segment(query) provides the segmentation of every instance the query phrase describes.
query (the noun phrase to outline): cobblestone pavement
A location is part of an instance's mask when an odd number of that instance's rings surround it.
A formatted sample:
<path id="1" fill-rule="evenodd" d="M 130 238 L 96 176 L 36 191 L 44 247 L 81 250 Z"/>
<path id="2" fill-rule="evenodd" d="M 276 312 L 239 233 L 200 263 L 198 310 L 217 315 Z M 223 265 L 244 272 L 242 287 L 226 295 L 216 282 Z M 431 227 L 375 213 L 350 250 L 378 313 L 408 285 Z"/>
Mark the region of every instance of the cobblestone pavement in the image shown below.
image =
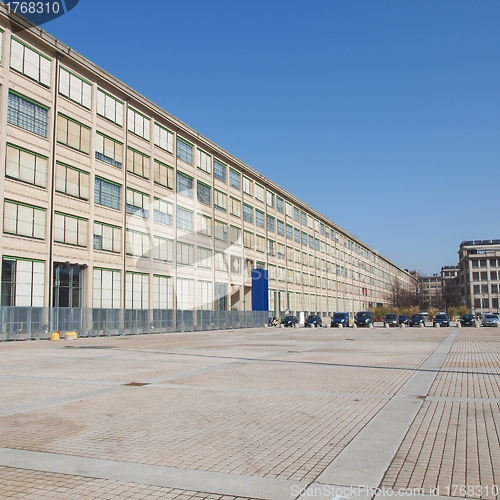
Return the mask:
<path id="1" fill-rule="evenodd" d="M 497 498 L 500 485 L 500 330 L 492 328 L 424 328 L 396 329 L 263 329 L 50 341 L 0 343 L 0 498 L 65 499 L 273 499 L 398 496 Z"/>

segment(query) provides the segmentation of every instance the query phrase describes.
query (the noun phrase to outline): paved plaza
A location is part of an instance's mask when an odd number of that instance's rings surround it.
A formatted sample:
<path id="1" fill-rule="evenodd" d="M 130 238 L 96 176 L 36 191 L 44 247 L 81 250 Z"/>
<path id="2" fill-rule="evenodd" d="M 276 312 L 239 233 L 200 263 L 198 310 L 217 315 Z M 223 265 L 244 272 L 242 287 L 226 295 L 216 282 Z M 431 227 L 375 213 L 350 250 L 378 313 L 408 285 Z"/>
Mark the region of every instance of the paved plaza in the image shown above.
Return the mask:
<path id="1" fill-rule="evenodd" d="M 500 485 L 500 328 L 294 329 L 270 328 L 194 333 L 179 333 L 66 340 L 0 343 L 0 499 L 200 499 L 223 500 L 250 499 L 326 499 L 417 496 L 424 499 L 450 497 L 497 499 Z"/>

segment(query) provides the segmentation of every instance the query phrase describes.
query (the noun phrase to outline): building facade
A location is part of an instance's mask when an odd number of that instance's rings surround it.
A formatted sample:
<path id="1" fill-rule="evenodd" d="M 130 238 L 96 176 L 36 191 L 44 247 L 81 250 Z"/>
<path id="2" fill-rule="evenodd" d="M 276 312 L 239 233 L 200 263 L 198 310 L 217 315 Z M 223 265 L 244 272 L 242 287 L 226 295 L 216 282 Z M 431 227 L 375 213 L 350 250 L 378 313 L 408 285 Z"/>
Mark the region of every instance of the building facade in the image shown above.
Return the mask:
<path id="1" fill-rule="evenodd" d="M 442 283 L 441 276 L 437 275 L 433 275 L 431 276 L 420 276 L 420 304 L 423 309 L 431 307 L 441 308 L 443 304 L 442 289 Z"/>
<path id="2" fill-rule="evenodd" d="M 463 241 L 460 246 L 459 253 L 459 269 L 460 291 L 462 303 L 470 308 L 473 313 L 499 312 L 499 302 L 500 296 L 499 292 L 500 282 L 500 240 L 485 240 Z"/>
<path id="3" fill-rule="evenodd" d="M 268 269 L 271 312 L 317 312 L 325 316 L 335 311 L 355 311 L 386 303 L 387 294 L 396 279 L 409 287 L 415 278 L 268 179 L 40 29 L 29 26 L 27 22 L 10 23 L 4 5 L 0 3 L 0 81 L 1 87 L 0 156 L 2 160 L 0 253 L 2 258 L 1 305 L 143 309 L 251 310 L 251 269 Z"/>

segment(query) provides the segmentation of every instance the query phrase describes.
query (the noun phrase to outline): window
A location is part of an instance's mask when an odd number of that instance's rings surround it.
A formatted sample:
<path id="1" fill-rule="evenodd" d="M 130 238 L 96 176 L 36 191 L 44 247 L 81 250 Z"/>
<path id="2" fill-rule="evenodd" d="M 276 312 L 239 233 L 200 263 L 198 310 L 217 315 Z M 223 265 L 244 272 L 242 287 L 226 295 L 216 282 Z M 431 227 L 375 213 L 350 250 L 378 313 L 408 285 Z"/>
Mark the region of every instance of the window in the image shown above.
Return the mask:
<path id="1" fill-rule="evenodd" d="M 294 250 L 292 247 L 288 246 L 286 248 L 286 252 L 287 260 L 291 262 L 293 262 L 294 258 Z"/>
<path id="2" fill-rule="evenodd" d="M 249 206 L 251 205 L 243 204 L 243 219 L 248 222 L 251 223 L 253 223 L 253 207 Z"/>
<path id="3" fill-rule="evenodd" d="M 241 217 L 241 202 L 235 198 L 231 197 L 230 200 L 230 211 L 231 215 L 238 217 Z"/>
<path id="4" fill-rule="evenodd" d="M 116 167 L 121 168 L 123 160 L 123 145 L 122 143 L 99 132 L 96 132 L 96 147 L 95 158 Z"/>
<path id="5" fill-rule="evenodd" d="M 498 292 L 498 284 L 492 284 L 491 287 L 491 293 L 493 294 L 497 294 Z"/>
<path id="6" fill-rule="evenodd" d="M 300 243 L 300 230 L 296 228 L 294 228 L 294 240 L 295 242 Z"/>
<path id="7" fill-rule="evenodd" d="M 275 241 L 268 239 L 268 254 L 272 256 L 275 255 Z"/>
<path id="8" fill-rule="evenodd" d="M 277 257 L 280 259 L 284 259 L 285 257 L 285 245 L 281 243 L 277 243 Z"/>
<path id="9" fill-rule="evenodd" d="M 174 241 L 167 238 L 161 238 L 158 236 L 153 236 L 153 259 L 157 260 L 161 260 L 163 262 L 174 262 Z"/>
<path id="10" fill-rule="evenodd" d="M 166 187 L 173 190 L 173 177 L 174 169 L 171 167 L 155 159 L 154 164 L 154 181 L 155 183 Z"/>
<path id="11" fill-rule="evenodd" d="M 94 187 L 94 201 L 96 204 L 106 206 L 113 209 L 120 210 L 121 200 L 121 185 L 96 177 Z"/>
<path id="12" fill-rule="evenodd" d="M 225 164 L 224 164 L 220 161 L 214 158 L 214 177 L 224 182 L 226 182 L 226 176 L 227 168 Z"/>
<path id="13" fill-rule="evenodd" d="M 215 294 L 214 309 L 217 310 L 227 310 L 228 305 L 227 292 L 227 284 L 223 283 L 215 283 L 214 286 L 214 296 Z"/>
<path id="14" fill-rule="evenodd" d="M 480 267 L 482 268 L 486 268 L 487 266 L 487 260 L 485 259 L 481 259 L 480 262 Z"/>
<path id="15" fill-rule="evenodd" d="M 173 309 L 173 296 L 174 298 L 173 289 L 173 279 L 168 276 L 164 276 L 155 275 L 153 278 L 153 309 Z"/>
<path id="16" fill-rule="evenodd" d="M 130 309 L 149 309 L 149 274 L 126 272 L 125 295 L 125 308 Z"/>
<path id="17" fill-rule="evenodd" d="M 263 186 L 259 185 L 260 184 L 255 184 L 255 198 L 260 201 L 263 202 L 264 202 L 264 190 Z"/>
<path id="18" fill-rule="evenodd" d="M 301 224 L 304 226 L 308 225 L 307 224 L 307 214 L 305 212 L 301 211 Z"/>
<path id="19" fill-rule="evenodd" d="M 5 173 L 6 177 L 15 179 L 44 188 L 48 187 L 47 186 L 48 157 L 43 156 L 7 143 L 6 148 L 6 162 Z"/>
<path id="20" fill-rule="evenodd" d="M 149 179 L 150 175 L 150 157 L 140 152 L 129 147 L 128 149 L 127 162 L 127 171 L 134 174 L 144 178 Z"/>
<path id="21" fill-rule="evenodd" d="M 291 225 L 287 224 L 286 225 L 286 238 L 292 240 L 293 238 L 293 229 Z"/>
<path id="22" fill-rule="evenodd" d="M 38 207 L 24 204 L 11 200 L 6 199 L 4 203 L 4 233 L 12 234 L 41 240 L 45 239 L 46 213 L 45 209 Z"/>
<path id="23" fill-rule="evenodd" d="M 126 232 L 126 254 L 141 257 L 147 257 L 150 250 L 149 237 L 148 233 L 144 233 L 127 229 Z"/>
<path id="24" fill-rule="evenodd" d="M 29 77 L 45 86 L 50 87 L 51 81 L 51 59 L 43 55 L 39 52 L 12 36 L 11 43 L 11 55 L 10 64 L 11 68 Z"/>
<path id="25" fill-rule="evenodd" d="M 179 137 L 177 139 L 177 158 L 191 165 L 193 164 L 193 145 L 187 141 Z"/>
<path id="26" fill-rule="evenodd" d="M 276 209 L 279 213 L 283 213 L 284 209 L 284 201 L 282 198 L 278 197 L 276 197 Z"/>
<path id="27" fill-rule="evenodd" d="M 286 216 L 291 218 L 293 215 L 293 208 L 291 204 L 287 202 L 285 204 L 285 210 Z"/>
<path id="28" fill-rule="evenodd" d="M 273 208 L 274 208 L 275 199 L 275 195 L 269 191 L 268 190 L 266 194 L 267 196 L 267 205 Z"/>
<path id="29" fill-rule="evenodd" d="M 308 235 L 308 242 L 309 248 L 315 249 L 314 238 L 312 235 Z"/>
<path id="30" fill-rule="evenodd" d="M 213 306 L 213 302 L 212 283 L 207 281 L 198 281 L 198 309 L 203 310 L 212 310 Z"/>
<path id="31" fill-rule="evenodd" d="M 497 281 L 498 279 L 498 272 L 496 271 L 490 271 L 490 279 L 493 281 Z"/>
<path id="32" fill-rule="evenodd" d="M 283 236 L 284 234 L 284 222 L 280 220 L 277 220 L 277 234 Z"/>
<path id="33" fill-rule="evenodd" d="M 93 277 L 93 308 L 120 308 L 121 286 L 121 274 L 119 270 L 94 268 Z"/>
<path id="34" fill-rule="evenodd" d="M 2 260 L 1 285 L 1 306 L 30 306 L 43 307 L 44 305 L 45 273 L 45 262 L 25 259 L 18 259 L 11 257 L 4 257 Z"/>
<path id="35" fill-rule="evenodd" d="M 198 267 L 203 268 L 212 268 L 212 250 L 208 248 L 200 247 L 197 248 L 198 252 L 197 263 Z"/>
<path id="36" fill-rule="evenodd" d="M 269 215 L 267 215 L 267 231 L 270 232 L 275 232 L 275 219 L 273 216 Z"/>
<path id="37" fill-rule="evenodd" d="M 324 223 L 320 223 L 319 227 L 319 231 L 321 235 L 324 235 L 325 233 L 325 227 Z"/>
<path id="38" fill-rule="evenodd" d="M 285 281 L 286 277 L 285 267 L 278 267 L 278 281 Z"/>
<path id="39" fill-rule="evenodd" d="M 123 126 L 123 102 L 119 100 L 107 93 L 100 89 L 98 89 L 97 94 L 97 114 L 107 119 L 120 126 Z"/>
<path id="40" fill-rule="evenodd" d="M 471 259 L 472 267 L 474 268 L 478 268 L 479 266 L 479 260 L 475 259 L 473 259 L 472 261 Z"/>
<path id="41" fill-rule="evenodd" d="M 254 245 L 254 234 L 250 232 L 245 230 L 244 233 L 244 237 L 243 241 L 244 247 L 249 249 L 253 249 Z"/>
<path id="42" fill-rule="evenodd" d="M 226 212 L 227 208 L 227 195 L 224 193 L 220 191 L 216 190 L 214 190 L 214 208 L 221 211 Z"/>
<path id="43" fill-rule="evenodd" d="M 228 262 L 226 254 L 224 252 L 220 252 L 216 251 L 214 254 L 215 266 L 215 270 L 217 271 L 228 272 Z"/>
<path id="44" fill-rule="evenodd" d="M 229 239 L 231 244 L 239 244 L 239 241 L 241 237 L 241 229 L 235 226 L 230 225 L 230 237 Z"/>
<path id="45" fill-rule="evenodd" d="M 19 94 L 9 91 L 7 121 L 12 124 L 42 137 L 47 138 L 48 134 L 48 108 Z"/>
<path id="46" fill-rule="evenodd" d="M 193 178 L 177 170 L 177 193 L 188 197 L 193 198 Z"/>
<path id="47" fill-rule="evenodd" d="M 148 141 L 150 140 L 150 124 L 151 120 L 147 117 L 134 109 L 132 107 L 128 107 L 128 130 L 138 136 Z"/>
<path id="48" fill-rule="evenodd" d="M 215 220 L 214 235 L 215 239 L 222 241 L 227 241 L 228 237 L 228 227 L 227 223 L 223 222 L 224 221 Z"/>
<path id="49" fill-rule="evenodd" d="M 57 127 L 57 139 L 58 143 L 63 144 L 69 147 L 87 154 L 90 152 L 90 128 L 62 114 L 58 114 Z"/>
<path id="50" fill-rule="evenodd" d="M 99 250 L 117 253 L 121 253 L 121 228 L 117 226 L 114 226 L 95 221 L 94 223 L 93 246 L 94 250 Z"/>
<path id="51" fill-rule="evenodd" d="M 155 123 L 154 126 L 154 145 L 170 153 L 173 153 L 173 147 L 174 133 L 160 126 L 159 124 Z"/>
<path id="52" fill-rule="evenodd" d="M 54 241 L 56 242 L 83 247 L 87 247 L 88 227 L 88 219 L 81 218 L 62 213 L 55 212 L 54 222 L 55 221 Z"/>
<path id="53" fill-rule="evenodd" d="M 184 265 L 194 265 L 194 245 L 180 242 L 177 242 L 177 264 Z"/>
<path id="54" fill-rule="evenodd" d="M 257 235 L 256 236 L 256 250 L 260 252 L 265 252 L 265 239 L 263 236 Z"/>
<path id="55" fill-rule="evenodd" d="M 154 200 L 154 221 L 164 225 L 173 226 L 173 204 L 166 201 L 162 199 L 156 198 Z"/>
<path id="56" fill-rule="evenodd" d="M 307 233 L 303 232 L 301 232 L 301 243 L 303 246 L 307 246 Z"/>
<path id="57" fill-rule="evenodd" d="M 177 310 L 192 310 L 194 306 L 194 280 L 177 278 L 177 287 L 176 291 L 177 301 Z"/>
<path id="58" fill-rule="evenodd" d="M 238 172 L 232 169 L 230 169 L 230 186 L 234 188 L 239 190 L 241 186 L 241 174 Z"/>
<path id="59" fill-rule="evenodd" d="M 243 177 L 243 192 L 251 196 L 253 194 L 252 191 L 252 182 L 249 178 L 245 177 Z"/>
<path id="60" fill-rule="evenodd" d="M 487 284 L 485 285 L 481 285 L 481 290 L 482 294 L 488 294 L 488 290 L 489 288 Z"/>
<path id="61" fill-rule="evenodd" d="M 126 213 L 136 216 L 145 218 L 149 218 L 149 195 L 132 189 L 127 187 L 126 194 Z"/>
<path id="62" fill-rule="evenodd" d="M 67 69 L 61 66 L 59 73 L 59 93 L 64 96 L 73 101 L 88 109 L 91 109 L 91 91 L 92 89 L 91 84 L 79 76 Z"/>
<path id="63" fill-rule="evenodd" d="M 201 203 L 210 206 L 211 204 L 211 187 L 199 181 L 197 183 L 197 200 Z"/>
<path id="64" fill-rule="evenodd" d="M 89 183 L 90 177 L 88 173 L 65 164 L 58 162 L 56 164 L 56 170 L 55 187 L 56 191 L 76 198 L 87 200 L 89 199 Z"/>
<path id="65" fill-rule="evenodd" d="M 268 267 L 268 279 L 271 280 L 276 280 L 276 266 L 274 265 L 269 264 Z"/>
<path id="66" fill-rule="evenodd" d="M 256 225 L 260 227 L 264 227 L 265 225 L 265 215 L 263 211 L 256 209 L 255 210 L 255 221 Z"/>
<path id="67" fill-rule="evenodd" d="M 198 213 L 198 233 L 199 235 L 211 237 L 212 235 L 212 218 L 203 214 Z"/>
<path id="68" fill-rule="evenodd" d="M 211 164 L 212 158 L 209 154 L 205 152 L 200 149 L 198 149 L 198 168 L 210 174 L 211 172 Z"/>
<path id="69" fill-rule="evenodd" d="M 189 231 L 193 231 L 193 211 L 177 206 L 177 228 Z"/>

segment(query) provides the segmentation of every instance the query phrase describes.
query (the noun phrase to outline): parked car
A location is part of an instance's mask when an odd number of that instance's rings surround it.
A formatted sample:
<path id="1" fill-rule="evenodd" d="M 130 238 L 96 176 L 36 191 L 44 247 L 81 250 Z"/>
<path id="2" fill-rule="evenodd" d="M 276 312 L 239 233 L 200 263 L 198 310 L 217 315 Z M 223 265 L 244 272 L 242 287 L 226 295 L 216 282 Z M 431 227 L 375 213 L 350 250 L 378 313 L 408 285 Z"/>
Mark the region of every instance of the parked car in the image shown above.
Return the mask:
<path id="1" fill-rule="evenodd" d="M 305 326 L 308 327 L 321 327 L 322 325 L 322 320 L 320 316 L 318 315 L 309 315 L 306 320 L 305 322 Z"/>
<path id="2" fill-rule="evenodd" d="M 483 317 L 482 322 L 483 326 L 491 326 L 495 327 L 500 325 L 500 318 L 497 314 L 487 313 L 483 315 Z"/>
<path id="3" fill-rule="evenodd" d="M 413 314 L 410 318 L 409 323 L 409 327 L 418 326 L 421 324 L 425 325 L 425 317 L 421 314 Z"/>
<path id="4" fill-rule="evenodd" d="M 405 326 L 409 326 L 409 321 L 410 321 L 408 316 L 406 315 L 400 315 L 398 319 L 399 319 L 399 323 L 400 325 L 404 324 Z"/>
<path id="5" fill-rule="evenodd" d="M 463 314 L 460 319 L 460 325 L 463 326 L 475 326 L 475 316 L 472 314 Z"/>
<path id="6" fill-rule="evenodd" d="M 292 327 L 299 322 L 298 318 L 296 316 L 288 315 L 289 316 L 285 316 L 281 321 L 281 325 L 282 324 L 286 327 Z"/>
<path id="7" fill-rule="evenodd" d="M 345 312 L 335 312 L 331 319 L 331 327 L 337 327 L 341 325 L 344 327 L 349 327 L 349 313 Z"/>
<path id="8" fill-rule="evenodd" d="M 395 313 L 387 313 L 384 318 L 383 322 L 384 324 L 384 328 L 387 324 L 390 327 L 395 327 L 399 326 L 399 318 L 397 314 Z"/>
<path id="9" fill-rule="evenodd" d="M 374 320 L 374 316 L 372 312 L 370 311 L 360 311 L 362 312 L 357 312 L 354 319 L 354 323 L 359 327 L 373 327 Z"/>
<path id="10" fill-rule="evenodd" d="M 445 313 L 439 313 L 434 317 L 433 322 L 433 326 L 435 326 L 438 324 L 441 326 L 449 327 L 450 325 L 450 321 L 448 315 Z"/>

